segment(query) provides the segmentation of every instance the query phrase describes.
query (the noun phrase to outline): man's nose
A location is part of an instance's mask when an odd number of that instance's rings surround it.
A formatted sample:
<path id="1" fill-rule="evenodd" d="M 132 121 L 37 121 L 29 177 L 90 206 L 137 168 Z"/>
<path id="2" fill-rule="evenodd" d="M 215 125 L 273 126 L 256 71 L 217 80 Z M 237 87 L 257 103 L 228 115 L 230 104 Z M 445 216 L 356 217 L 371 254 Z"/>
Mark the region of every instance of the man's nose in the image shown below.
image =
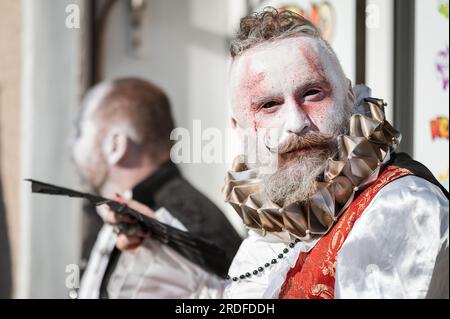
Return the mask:
<path id="1" fill-rule="evenodd" d="M 311 127 L 311 123 L 309 117 L 300 105 L 299 106 L 295 99 L 291 99 L 286 102 L 285 106 L 286 112 L 286 119 L 284 128 L 287 133 L 299 135 L 303 134 L 308 131 Z"/>

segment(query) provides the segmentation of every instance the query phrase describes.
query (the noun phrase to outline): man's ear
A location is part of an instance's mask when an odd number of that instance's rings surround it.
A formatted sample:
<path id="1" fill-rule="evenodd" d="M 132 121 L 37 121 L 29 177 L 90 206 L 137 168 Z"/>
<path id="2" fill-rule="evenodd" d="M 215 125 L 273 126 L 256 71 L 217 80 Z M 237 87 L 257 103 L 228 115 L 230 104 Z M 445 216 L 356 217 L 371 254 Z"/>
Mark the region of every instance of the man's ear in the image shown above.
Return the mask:
<path id="1" fill-rule="evenodd" d="M 354 97 L 354 92 L 352 84 L 352 81 L 349 79 L 347 79 L 348 83 L 348 94 Z"/>
<path id="2" fill-rule="evenodd" d="M 106 137 L 102 146 L 103 147 L 103 151 L 105 158 L 109 165 L 114 165 L 118 163 L 125 157 L 127 150 L 129 141 L 127 135 L 123 132 L 118 131 L 112 129 Z"/>

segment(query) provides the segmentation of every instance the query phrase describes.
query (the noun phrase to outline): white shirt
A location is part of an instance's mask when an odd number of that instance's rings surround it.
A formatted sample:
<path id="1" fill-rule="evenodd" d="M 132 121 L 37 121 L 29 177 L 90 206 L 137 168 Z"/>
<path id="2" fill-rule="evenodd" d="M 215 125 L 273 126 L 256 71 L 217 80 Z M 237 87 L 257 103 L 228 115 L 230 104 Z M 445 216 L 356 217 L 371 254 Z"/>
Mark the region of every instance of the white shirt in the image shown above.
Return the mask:
<path id="1" fill-rule="evenodd" d="M 337 256 L 335 280 L 335 298 L 449 298 L 448 276 L 449 271 L 448 248 L 448 240 L 449 202 L 438 187 L 419 177 L 407 176 L 391 182 L 380 190 L 353 227 Z M 300 242 L 288 253 L 284 259 L 255 276 L 237 282 L 229 281 L 225 287 L 224 298 L 277 298 L 281 287 L 289 270 L 294 266 L 300 253 L 311 250 L 318 240 L 313 239 L 307 242 Z M 248 238 L 244 240 L 230 268 L 229 275 L 234 276 L 249 272 L 277 257 L 286 245 L 282 238 L 287 239 L 284 233 L 262 235 L 250 230 Z"/>
<path id="2" fill-rule="evenodd" d="M 135 254 L 122 252 L 108 284 L 107 289 L 109 298 L 217 298 L 222 295 L 223 283 L 218 277 L 207 272 L 200 267 L 185 258 L 171 248 L 150 238 L 144 241 Z M 116 241 L 116 235 L 110 225 L 105 224 L 98 236 L 92 252 L 80 286 L 79 299 L 94 299 L 99 298 L 100 287 L 112 251 Z M 162 208 L 155 212 L 156 218 L 160 221 L 180 229 L 185 230 L 184 226 L 165 209 Z"/>

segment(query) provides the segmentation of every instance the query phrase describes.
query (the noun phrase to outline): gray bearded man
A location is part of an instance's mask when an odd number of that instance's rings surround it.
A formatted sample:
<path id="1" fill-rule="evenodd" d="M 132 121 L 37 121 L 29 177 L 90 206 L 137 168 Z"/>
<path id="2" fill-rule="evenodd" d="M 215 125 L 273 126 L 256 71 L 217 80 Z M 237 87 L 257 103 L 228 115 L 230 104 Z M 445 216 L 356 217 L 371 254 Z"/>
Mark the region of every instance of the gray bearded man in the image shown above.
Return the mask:
<path id="1" fill-rule="evenodd" d="M 249 229 L 249 235 L 242 244 L 232 263 L 223 290 L 223 298 L 448 298 L 448 193 L 434 178 L 428 169 L 405 154 L 395 152 L 402 136 L 384 118 L 384 104 L 382 100 L 371 98 L 369 88 L 362 86 L 352 87 L 331 47 L 309 21 L 288 11 L 279 12 L 270 8 L 241 20 L 240 29 L 231 46 L 232 63 L 230 71 L 230 98 L 232 109 L 232 124 L 245 144 L 246 154 L 238 157 L 227 175 L 224 190 L 225 200 L 231 204 Z"/>

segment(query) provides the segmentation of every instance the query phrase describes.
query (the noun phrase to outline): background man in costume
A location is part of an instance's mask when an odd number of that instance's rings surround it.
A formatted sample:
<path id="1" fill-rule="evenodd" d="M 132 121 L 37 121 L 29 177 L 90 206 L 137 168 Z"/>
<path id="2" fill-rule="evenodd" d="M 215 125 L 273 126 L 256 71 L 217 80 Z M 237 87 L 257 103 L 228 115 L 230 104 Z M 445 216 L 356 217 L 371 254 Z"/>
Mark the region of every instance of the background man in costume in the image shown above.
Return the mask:
<path id="1" fill-rule="evenodd" d="M 196 235 L 209 240 L 224 248 L 223 262 L 229 264 L 239 245 L 241 239 L 219 209 L 184 179 L 177 168 L 170 160 L 169 155 L 172 144 L 169 137 L 174 126 L 168 99 L 161 89 L 143 79 L 127 78 L 99 84 L 88 93 L 80 118 L 79 131 L 73 151 L 75 162 L 81 174 L 93 189 L 103 196 L 119 200 L 134 199 L 145 205 L 134 202 L 130 205 L 163 222 L 179 228 L 186 229 Z M 153 240 L 134 225 L 135 221 L 113 214 L 104 206 L 101 214 L 106 223 L 100 230 L 81 283 L 79 298 L 161 298 L 214 297 L 220 284 L 218 278 L 190 262 L 170 248 Z M 115 247 L 116 239 L 118 248 L 129 250 L 123 254 Z M 120 230 L 118 236 L 113 230 L 113 225 Z M 134 237 L 126 237 L 127 232 Z"/>
<path id="2" fill-rule="evenodd" d="M 232 263 L 223 296 L 230 298 L 448 298 L 448 194 L 425 167 L 405 154 L 395 153 L 402 136 L 384 119 L 384 102 L 370 97 L 370 90 L 363 86 L 352 87 L 332 49 L 309 21 L 288 11 L 279 12 L 270 8 L 241 20 L 240 30 L 231 45 L 230 98 L 233 113 L 232 124 L 246 144 L 246 153 L 237 159 L 226 179 L 224 190 L 225 198 L 236 210 L 250 230 Z M 276 165 L 273 173 L 263 172 L 260 167 Z"/>

